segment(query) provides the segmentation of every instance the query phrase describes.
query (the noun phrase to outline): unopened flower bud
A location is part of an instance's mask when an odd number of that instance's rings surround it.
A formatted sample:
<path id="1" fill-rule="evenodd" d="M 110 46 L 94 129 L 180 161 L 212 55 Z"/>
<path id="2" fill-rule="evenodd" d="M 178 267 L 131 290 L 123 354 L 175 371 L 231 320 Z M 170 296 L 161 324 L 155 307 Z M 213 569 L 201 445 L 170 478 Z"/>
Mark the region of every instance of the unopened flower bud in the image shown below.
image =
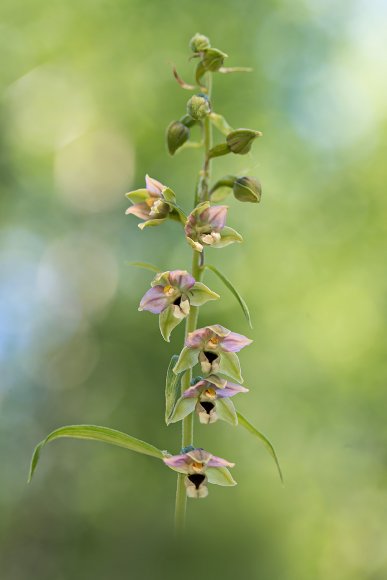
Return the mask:
<path id="1" fill-rule="evenodd" d="M 167 144 L 169 153 L 172 155 L 189 139 L 190 132 L 186 125 L 179 121 L 174 121 L 167 127 Z"/>
<path id="2" fill-rule="evenodd" d="M 262 135 L 262 133 L 258 131 L 254 131 L 249 129 L 238 129 L 231 132 L 227 135 L 226 140 L 227 144 L 232 152 L 236 154 L 246 154 L 250 151 L 253 141 L 258 137 Z"/>
<path id="3" fill-rule="evenodd" d="M 210 49 L 205 50 L 201 63 L 206 71 L 216 72 L 223 66 L 224 60 L 228 55 L 217 49 L 213 48 L 208 48 Z"/>
<path id="4" fill-rule="evenodd" d="M 209 100 L 207 96 L 201 93 L 200 94 L 194 95 L 190 98 L 187 104 L 187 112 L 193 119 L 197 120 L 201 120 L 207 116 L 211 111 L 211 105 Z"/>
<path id="5" fill-rule="evenodd" d="M 260 202 L 262 190 L 260 182 L 256 178 L 250 177 L 240 177 L 235 180 L 233 187 L 233 192 L 236 199 L 243 202 L 251 202 L 256 203 Z"/>
<path id="6" fill-rule="evenodd" d="M 197 52 L 201 52 L 211 47 L 209 39 L 205 36 L 199 33 L 196 33 L 190 41 L 189 46 L 192 51 L 196 53 Z"/>

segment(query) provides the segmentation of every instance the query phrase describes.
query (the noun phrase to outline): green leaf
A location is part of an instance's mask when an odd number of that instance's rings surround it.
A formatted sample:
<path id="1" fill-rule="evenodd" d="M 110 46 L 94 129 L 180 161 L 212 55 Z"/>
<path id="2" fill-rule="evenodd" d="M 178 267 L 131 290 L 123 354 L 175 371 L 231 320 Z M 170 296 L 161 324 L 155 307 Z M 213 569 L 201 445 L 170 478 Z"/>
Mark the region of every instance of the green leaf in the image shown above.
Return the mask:
<path id="1" fill-rule="evenodd" d="M 181 374 L 177 375 L 172 371 L 179 357 L 178 355 L 172 355 L 167 371 L 166 377 L 165 392 L 165 420 L 167 425 L 169 424 L 169 420 L 175 406 L 176 402 L 180 396 L 181 386 Z"/>
<path id="2" fill-rule="evenodd" d="M 149 270 L 154 272 L 158 273 L 162 272 L 160 271 L 162 270 L 152 264 L 145 262 L 127 262 L 127 265 L 136 267 Z"/>
<path id="3" fill-rule="evenodd" d="M 206 265 L 205 268 L 211 271 L 216 274 L 219 278 L 231 292 L 234 296 L 238 302 L 242 309 L 248 323 L 252 329 L 252 324 L 250 315 L 248 307 L 245 301 L 239 293 L 235 288 L 230 280 L 215 267 L 211 265 Z"/>
<path id="4" fill-rule="evenodd" d="M 213 112 L 209 114 L 210 121 L 214 126 L 214 127 L 224 135 L 227 136 L 229 132 L 233 130 L 226 120 L 222 115 Z"/>
<path id="5" fill-rule="evenodd" d="M 59 428 L 50 433 L 47 437 L 36 446 L 32 457 L 28 481 L 30 482 L 37 466 L 42 448 L 49 442 L 59 438 L 70 438 L 94 440 L 107 443 L 126 448 L 126 449 L 161 459 L 164 457 L 164 453 L 149 443 L 142 441 L 127 434 L 116 430 L 105 427 L 90 425 L 71 425 Z"/>
<path id="6" fill-rule="evenodd" d="M 196 282 L 195 284 L 188 292 L 190 304 L 193 306 L 200 306 L 209 301 L 219 299 L 220 297 L 218 294 L 210 290 L 207 286 L 200 282 Z"/>
<path id="7" fill-rule="evenodd" d="M 199 350 L 197 349 L 193 349 L 186 347 L 184 347 L 180 354 L 179 358 L 174 368 L 173 367 L 173 372 L 176 374 L 183 372 L 183 371 L 193 367 L 197 364 L 198 360 Z"/>
<path id="8" fill-rule="evenodd" d="M 219 373 L 224 374 L 228 376 L 238 382 L 243 384 L 243 379 L 241 373 L 241 369 L 239 359 L 236 353 L 232 352 L 222 352 L 220 359 Z"/>
<path id="9" fill-rule="evenodd" d="M 205 472 L 210 483 L 222 486 L 234 486 L 238 484 L 233 478 L 231 474 L 228 469 L 224 467 L 218 468 L 212 467 L 208 467 Z"/>
<path id="10" fill-rule="evenodd" d="M 249 422 L 241 413 L 237 412 L 237 414 L 239 421 L 239 425 L 243 426 L 245 429 L 262 441 L 269 453 L 271 455 L 275 462 L 281 482 L 284 483 L 282 472 L 279 463 L 276 453 L 273 446 L 268 439 Z"/>
<path id="11" fill-rule="evenodd" d="M 216 411 L 219 419 L 225 421 L 234 426 L 238 425 L 238 420 L 235 408 L 233 402 L 228 398 L 219 398 L 216 402 Z"/>
<path id="12" fill-rule="evenodd" d="M 197 403 L 197 399 L 193 397 L 181 397 L 177 402 L 170 417 L 168 424 L 177 422 L 183 419 L 194 411 Z"/>
<path id="13" fill-rule="evenodd" d="M 174 316 L 173 312 L 173 305 L 169 305 L 164 311 L 160 313 L 159 318 L 159 325 L 160 331 L 165 341 L 170 342 L 170 335 L 174 328 L 182 322 L 186 318 L 178 318 Z"/>

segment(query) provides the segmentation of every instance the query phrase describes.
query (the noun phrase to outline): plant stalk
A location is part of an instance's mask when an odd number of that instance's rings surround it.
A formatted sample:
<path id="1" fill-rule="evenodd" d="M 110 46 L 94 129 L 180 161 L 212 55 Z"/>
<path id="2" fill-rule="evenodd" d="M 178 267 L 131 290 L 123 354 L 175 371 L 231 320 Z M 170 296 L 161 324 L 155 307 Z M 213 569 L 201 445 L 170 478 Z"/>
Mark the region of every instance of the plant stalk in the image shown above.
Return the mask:
<path id="1" fill-rule="evenodd" d="M 203 167 L 200 173 L 197 191 L 195 195 L 195 206 L 198 201 L 206 201 L 208 197 L 210 173 L 210 160 L 208 157 L 208 153 L 212 146 L 212 126 L 209 117 L 205 117 L 203 124 L 203 134 L 204 156 Z M 175 528 L 176 532 L 180 532 L 184 530 L 186 517 L 186 509 L 187 499 L 184 481 L 185 474 L 178 474 L 177 483 L 175 509 Z M 182 448 L 193 445 L 193 412 L 182 420 Z M 201 281 L 204 273 L 204 254 L 193 250 L 192 264 L 192 268 L 191 272 L 196 281 Z M 191 306 L 189 314 L 186 319 L 185 332 L 185 340 L 189 333 L 196 330 L 199 312 L 199 307 Z M 192 376 L 192 368 L 183 375 L 181 383 L 181 393 L 190 387 Z M 212 79 L 212 75 L 208 72 L 208 95 L 211 99 Z"/>

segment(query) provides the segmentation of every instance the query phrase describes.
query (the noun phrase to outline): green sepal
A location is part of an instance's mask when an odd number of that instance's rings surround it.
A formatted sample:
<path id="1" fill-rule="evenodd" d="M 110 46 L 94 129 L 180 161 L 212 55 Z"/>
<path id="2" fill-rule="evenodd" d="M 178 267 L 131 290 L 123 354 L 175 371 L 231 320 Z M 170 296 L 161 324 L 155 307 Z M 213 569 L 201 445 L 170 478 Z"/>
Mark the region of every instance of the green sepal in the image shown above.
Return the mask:
<path id="1" fill-rule="evenodd" d="M 36 446 L 32 456 L 28 481 L 29 483 L 33 476 L 37 466 L 42 448 L 49 442 L 59 438 L 70 438 L 94 440 L 111 444 L 129 449 L 129 450 L 161 459 L 164 457 L 164 453 L 149 443 L 142 441 L 127 434 L 110 428 L 92 425 L 71 425 L 59 428 L 50 433 L 47 437 Z"/>
<path id="2" fill-rule="evenodd" d="M 221 239 L 211 247 L 221 248 L 225 247 L 230 244 L 236 242 L 242 242 L 243 240 L 242 236 L 238 232 L 232 228 L 225 225 L 220 232 Z"/>
<path id="3" fill-rule="evenodd" d="M 186 347 L 184 347 L 181 352 L 178 360 L 173 370 L 174 374 L 180 373 L 195 366 L 197 364 L 198 360 L 199 353 L 199 349 L 193 349 Z"/>
<path id="4" fill-rule="evenodd" d="M 173 372 L 173 368 L 175 365 L 179 357 L 178 355 L 172 355 L 167 371 L 165 386 L 165 421 L 167 425 L 169 424 L 170 420 L 169 420 L 178 399 L 180 395 L 181 386 L 181 374 L 177 375 Z"/>
<path id="5" fill-rule="evenodd" d="M 159 318 L 159 326 L 161 334 L 165 341 L 170 342 L 170 337 L 171 333 L 176 326 L 185 319 L 185 317 L 181 318 L 176 318 L 173 314 L 173 305 L 169 305 L 165 310 L 160 313 Z"/>
<path id="6" fill-rule="evenodd" d="M 232 352 L 222 352 L 220 359 L 220 366 L 218 372 L 224 374 L 239 383 L 243 383 L 243 379 L 241 373 L 241 369 L 239 359 L 236 353 Z"/>
<path id="7" fill-rule="evenodd" d="M 187 416 L 192 413 L 195 409 L 197 401 L 197 398 L 189 397 L 181 397 L 177 402 L 169 419 L 169 423 L 174 423 L 184 419 Z"/>
<path id="8" fill-rule="evenodd" d="M 139 224 L 138 225 L 139 229 L 143 230 L 144 229 L 148 227 L 153 227 L 158 226 L 165 222 L 168 219 L 166 218 L 159 218 L 157 219 L 151 219 Z"/>
<path id="9" fill-rule="evenodd" d="M 232 293 L 240 305 L 248 323 L 252 329 L 252 324 L 249 310 L 247 305 L 245 301 L 228 278 L 214 266 L 210 265 L 205 265 L 205 268 L 211 271 L 218 276 L 218 277 Z"/>
<path id="10" fill-rule="evenodd" d="M 164 199 L 168 202 L 176 203 L 176 196 L 172 189 L 168 188 L 170 187 L 165 187 L 162 191 L 162 195 Z"/>
<path id="11" fill-rule="evenodd" d="M 200 282 L 196 282 L 192 288 L 188 291 L 189 301 L 192 306 L 200 306 L 204 304 L 209 301 L 219 299 L 220 297 L 218 294 L 210 290 L 207 286 Z"/>
<path id="12" fill-rule="evenodd" d="M 225 421 L 234 426 L 238 425 L 238 420 L 235 408 L 233 402 L 228 398 L 218 398 L 216 401 L 216 412 L 220 420 Z"/>
<path id="13" fill-rule="evenodd" d="M 275 450 L 273 446 L 268 439 L 249 422 L 241 413 L 237 412 L 237 416 L 239 420 L 239 425 L 243 426 L 244 428 L 256 437 L 261 440 L 264 445 L 275 462 L 280 479 L 283 484 L 284 482 L 282 471 Z"/>
<path id="14" fill-rule="evenodd" d="M 205 472 L 207 476 L 209 483 L 210 483 L 222 486 L 234 486 L 238 484 L 233 478 L 229 470 L 225 467 L 218 468 L 212 467 L 208 467 Z"/>
<path id="15" fill-rule="evenodd" d="M 137 203 L 141 203 L 143 202 L 150 197 L 150 193 L 147 189 L 143 188 L 141 189 L 136 190 L 126 193 L 125 195 L 133 204 Z"/>
<path id="16" fill-rule="evenodd" d="M 210 159 L 228 154 L 231 151 L 227 143 L 221 143 L 217 145 L 216 145 L 209 150 L 208 155 L 208 159 Z"/>
<path id="17" fill-rule="evenodd" d="M 227 121 L 222 115 L 212 112 L 209 115 L 210 120 L 214 127 L 224 135 L 226 136 L 233 130 L 231 126 L 229 125 Z"/>

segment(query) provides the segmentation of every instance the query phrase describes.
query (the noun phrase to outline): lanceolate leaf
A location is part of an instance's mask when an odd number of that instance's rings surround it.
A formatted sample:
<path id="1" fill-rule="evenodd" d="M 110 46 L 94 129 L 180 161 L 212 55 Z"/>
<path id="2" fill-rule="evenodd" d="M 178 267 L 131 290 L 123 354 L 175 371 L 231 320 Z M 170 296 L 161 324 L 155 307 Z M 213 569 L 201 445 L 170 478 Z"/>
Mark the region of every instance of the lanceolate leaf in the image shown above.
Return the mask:
<path id="1" fill-rule="evenodd" d="M 239 425 L 243 426 L 245 429 L 262 441 L 268 451 L 274 460 L 282 483 L 284 482 L 282 473 L 276 453 L 272 445 L 269 440 L 248 421 L 241 413 L 237 412 L 237 414 L 239 421 Z"/>
<path id="2" fill-rule="evenodd" d="M 158 273 L 162 270 L 152 264 L 145 262 L 127 262 L 128 265 L 140 268 L 149 270 Z"/>
<path id="3" fill-rule="evenodd" d="M 252 329 L 252 324 L 250 315 L 248 307 L 245 301 L 239 293 L 235 288 L 231 281 L 214 266 L 210 265 L 206 265 L 205 268 L 211 271 L 216 274 L 225 285 L 232 293 L 237 300 L 242 309 L 248 323 Z"/>
<path id="4" fill-rule="evenodd" d="M 90 425 L 72 425 L 59 428 L 55 430 L 36 446 L 31 461 L 29 477 L 30 482 L 37 466 L 42 448 L 49 442 L 59 438 L 72 438 L 93 440 L 103 442 L 122 447 L 143 454 L 162 459 L 164 455 L 162 451 L 150 444 L 133 437 L 125 433 L 105 427 Z"/>
<path id="5" fill-rule="evenodd" d="M 178 355 L 172 355 L 168 368 L 166 376 L 165 393 L 165 419 L 167 426 L 170 422 L 170 418 L 174 409 L 176 402 L 180 396 L 180 392 L 181 374 L 176 375 L 173 371 L 173 369 L 179 357 Z"/>

